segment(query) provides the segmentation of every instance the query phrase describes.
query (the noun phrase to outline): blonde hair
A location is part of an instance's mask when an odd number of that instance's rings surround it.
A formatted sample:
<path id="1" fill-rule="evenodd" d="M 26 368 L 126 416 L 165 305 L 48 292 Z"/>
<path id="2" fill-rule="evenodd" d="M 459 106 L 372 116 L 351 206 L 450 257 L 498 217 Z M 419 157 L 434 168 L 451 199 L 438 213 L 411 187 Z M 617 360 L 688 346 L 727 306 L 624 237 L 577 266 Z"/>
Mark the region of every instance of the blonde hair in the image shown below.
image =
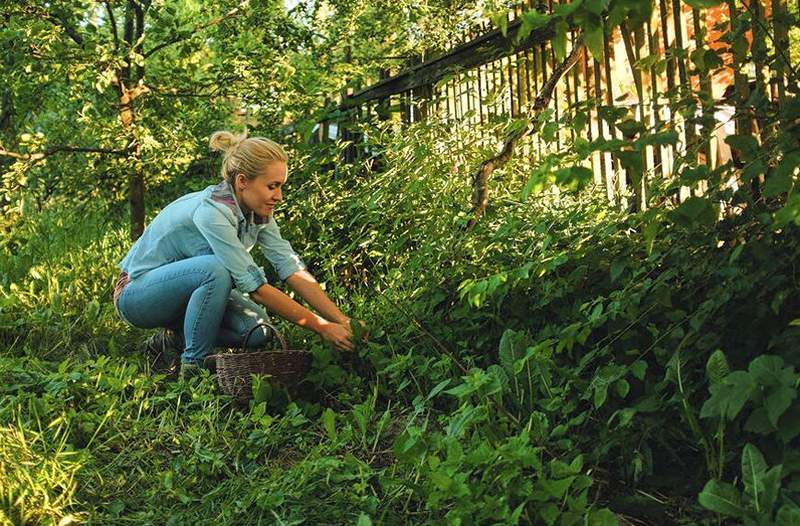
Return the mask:
<path id="1" fill-rule="evenodd" d="M 209 145 L 212 150 L 224 152 L 221 171 L 222 178 L 232 185 L 240 172 L 249 180 L 255 179 L 267 163 L 279 161 L 286 163 L 289 158 L 281 145 L 267 138 L 261 137 L 253 137 L 247 138 L 245 134 L 236 134 L 226 131 L 216 131 L 210 136 Z"/>

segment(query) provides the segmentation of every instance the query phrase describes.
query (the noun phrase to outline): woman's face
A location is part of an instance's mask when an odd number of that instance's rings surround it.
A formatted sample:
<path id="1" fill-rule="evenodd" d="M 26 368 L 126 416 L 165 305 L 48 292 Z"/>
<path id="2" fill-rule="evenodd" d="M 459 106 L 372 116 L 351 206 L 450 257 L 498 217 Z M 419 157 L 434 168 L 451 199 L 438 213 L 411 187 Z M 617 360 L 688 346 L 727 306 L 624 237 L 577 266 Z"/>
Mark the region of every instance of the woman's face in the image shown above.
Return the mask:
<path id="1" fill-rule="evenodd" d="M 282 188 L 287 179 L 287 164 L 281 161 L 272 161 L 265 165 L 262 171 L 255 179 L 249 180 L 242 174 L 238 175 L 236 181 L 237 198 L 243 207 L 263 217 L 270 217 L 276 205 L 282 198 Z"/>

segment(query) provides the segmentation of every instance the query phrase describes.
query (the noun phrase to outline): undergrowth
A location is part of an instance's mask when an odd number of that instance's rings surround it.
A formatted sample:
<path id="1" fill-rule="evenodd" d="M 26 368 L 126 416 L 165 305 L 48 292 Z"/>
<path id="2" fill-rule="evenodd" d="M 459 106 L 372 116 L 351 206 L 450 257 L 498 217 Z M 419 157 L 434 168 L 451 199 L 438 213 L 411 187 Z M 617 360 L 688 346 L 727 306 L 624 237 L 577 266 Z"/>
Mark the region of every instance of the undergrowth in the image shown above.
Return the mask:
<path id="1" fill-rule="evenodd" d="M 522 163 L 497 174 L 491 209 L 474 230 L 465 230 L 470 187 L 466 169 L 482 159 L 482 148 L 462 149 L 448 130 L 422 125 L 379 138 L 381 172 L 359 164 L 325 172 L 339 152 L 295 152 L 286 206 L 278 213 L 283 231 L 346 313 L 366 321 L 371 339 L 353 355 L 336 352 L 297 328 L 284 326 L 295 346 L 314 350 L 314 366 L 305 388 L 292 392 L 260 386 L 251 405 L 242 408 L 216 390 L 208 374 L 187 384 L 146 375 L 138 349 L 147 333 L 129 328 L 116 318 L 109 298 L 117 264 L 127 248 L 124 219 L 111 213 L 54 206 L 21 220 L 0 243 L 0 516 L 13 524 L 297 524 L 384 523 L 517 524 L 717 523 L 722 515 L 757 525 L 798 521 L 800 405 L 797 400 L 798 287 L 795 266 L 800 248 L 796 226 L 776 227 L 769 214 L 751 207 L 718 223 L 689 226 L 670 210 L 630 214 L 617 211 L 592 189 L 546 197 L 523 195 L 528 173 Z"/>

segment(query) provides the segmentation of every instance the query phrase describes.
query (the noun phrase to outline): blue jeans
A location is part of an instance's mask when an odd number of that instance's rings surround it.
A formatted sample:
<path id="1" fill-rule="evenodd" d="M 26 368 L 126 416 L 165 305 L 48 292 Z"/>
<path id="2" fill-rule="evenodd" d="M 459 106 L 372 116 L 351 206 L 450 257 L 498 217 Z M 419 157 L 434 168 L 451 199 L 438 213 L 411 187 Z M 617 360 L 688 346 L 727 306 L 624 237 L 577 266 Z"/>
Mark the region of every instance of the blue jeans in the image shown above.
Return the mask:
<path id="1" fill-rule="evenodd" d="M 117 305 L 121 317 L 131 325 L 141 328 L 168 327 L 183 335 L 185 346 L 181 359 L 182 363 L 201 364 L 204 357 L 210 354 L 215 346 L 228 347 L 241 347 L 243 337 L 256 325 L 270 320 L 263 308 L 233 288 L 231 275 L 214 255 L 202 255 L 167 264 L 149 271 L 126 285 L 119 297 Z M 249 340 L 248 347 L 257 347 L 263 345 L 269 337 L 268 330 L 262 327 L 254 331 Z"/>

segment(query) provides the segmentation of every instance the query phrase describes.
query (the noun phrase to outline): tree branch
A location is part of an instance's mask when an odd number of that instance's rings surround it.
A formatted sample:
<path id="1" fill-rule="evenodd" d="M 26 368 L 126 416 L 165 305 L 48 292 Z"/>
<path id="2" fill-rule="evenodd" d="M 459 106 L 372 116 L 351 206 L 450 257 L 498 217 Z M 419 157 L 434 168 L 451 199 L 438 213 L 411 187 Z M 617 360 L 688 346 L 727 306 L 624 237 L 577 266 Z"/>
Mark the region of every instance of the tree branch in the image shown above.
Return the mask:
<path id="1" fill-rule="evenodd" d="M 167 47 L 189 39 L 196 34 L 210 27 L 217 25 L 227 19 L 240 13 L 241 9 L 249 3 L 249 0 L 242 0 L 238 6 L 232 9 L 222 16 L 217 17 L 204 24 L 196 26 L 190 31 L 183 33 L 179 33 L 169 40 L 158 44 L 148 51 L 143 54 L 144 58 L 148 58 L 157 52 Z"/>
<path id="2" fill-rule="evenodd" d="M 110 0 L 105 0 L 104 2 L 108 16 L 111 28 L 115 46 L 115 51 L 118 52 L 120 48 L 119 43 L 119 38 L 117 26 Z"/>
<path id="3" fill-rule="evenodd" d="M 22 12 L 26 12 L 30 15 L 42 18 L 46 20 L 55 26 L 62 28 L 70 39 L 74 41 L 79 47 L 83 47 L 83 39 L 79 33 L 65 20 L 47 9 L 36 6 L 24 7 Z"/>
<path id="4" fill-rule="evenodd" d="M 503 167 L 510 159 L 519 140 L 533 133 L 536 128 L 536 119 L 549 105 L 556 85 L 560 80 L 577 62 L 584 51 L 583 39 L 579 37 L 576 41 L 570 54 L 556 67 L 535 98 L 534 104 L 527 116 L 528 122 L 526 127 L 514 133 L 507 138 L 499 154 L 482 162 L 474 176 L 474 183 L 472 203 L 472 211 L 473 215 L 466 228 L 471 229 L 478 221 L 484 212 L 488 204 L 488 180 L 494 170 Z"/>
<path id="5" fill-rule="evenodd" d="M 121 156 L 129 154 L 127 150 L 116 150 L 101 148 L 84 147 L 62 146 L 56 146 L 42 152 L 30 153 L 23 153 L 8 151 L 0 146 L 0 156 L 10 157 L 19 160 L 37 162 L 57 153 L 96 153 Z"/>

